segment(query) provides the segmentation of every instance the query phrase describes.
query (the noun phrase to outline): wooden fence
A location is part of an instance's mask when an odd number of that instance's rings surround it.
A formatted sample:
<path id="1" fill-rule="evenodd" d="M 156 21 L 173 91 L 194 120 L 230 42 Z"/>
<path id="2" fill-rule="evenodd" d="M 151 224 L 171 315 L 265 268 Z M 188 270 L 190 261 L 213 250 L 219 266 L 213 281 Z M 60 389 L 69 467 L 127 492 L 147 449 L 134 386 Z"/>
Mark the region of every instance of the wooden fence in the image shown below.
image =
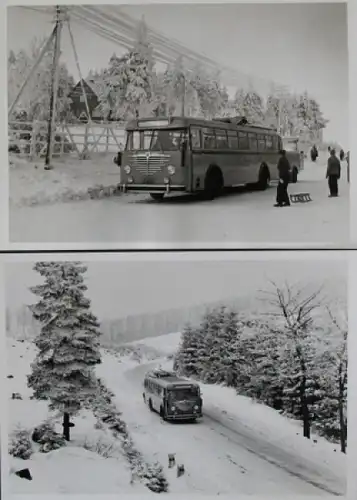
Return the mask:
<path id="1" fill-rule="evenodd" d="M 56 126 L 54 137 L 54 156 L 61 156 L 71 154 L 77 155 L 81 159 L 89 158 L 95 154 L 114 154 L 124 147 L 125 135 L 124 124 L 112 123 L 70 124 L 63 123 Z M 8 131 L 9 151 L 24 157 L 33 158 L 45 157 L 47 146 L 47 122 L 27 122 L 13 121 L 8 123 Z"/>

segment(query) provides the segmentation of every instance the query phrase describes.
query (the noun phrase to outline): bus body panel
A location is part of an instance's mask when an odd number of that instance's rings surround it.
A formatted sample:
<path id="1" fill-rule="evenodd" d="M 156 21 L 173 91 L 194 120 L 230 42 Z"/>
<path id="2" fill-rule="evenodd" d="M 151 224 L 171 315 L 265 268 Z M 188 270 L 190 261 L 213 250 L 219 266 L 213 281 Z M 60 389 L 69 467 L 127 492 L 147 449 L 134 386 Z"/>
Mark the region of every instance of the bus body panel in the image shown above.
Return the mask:
<path id="1" fill-rule="evenodd" d="M 146 403 L 151 402 L 151 408 L 168 420 L 187 420 L 202 418 L 202 399 L 200 395 L 199 384 L 176 378 L 178 382 L 161 379 L 153 378 L 147 375 L 144 380 L 144 394 Z M 175 398 L 176 391 L 188 390 L 186 389 L 193 389 L 195 395 L 188 398 L 179 400 Z"/>
<path id="2" fill-rule="evenodd" d="M 172 191 L 185 192 L 203 191 L 205 184 L 205 177 L 210 166 L 216 166 L 221 169 L 225 187 L 250 184 L 258 182 L 260 169 L 263 164 L 268 166 L 271 180 L 275 182 L 278 178 L 277 164 L 279 159 L 279 150 L 282 146 L 282 141 L 278 133 L 268 128 L 245 125 L 238 125 L 217 120 L 210 121 L 201 119 L 182 117 L 152 118 L 134 120 L 127 125 L 129 150 L 125 150 L 122 155 L 121 172 L 121 185 L 124 191 L 168 193 Z M 129 141 L 130 134 L 141 134 L 140 145 L 144 144 L 143 140 L 144 134 L 169 134 L 178 135 L 186 145 L 183 152 L 177 141 L 172 149 L 155 149 L 152 140 L 148 149 L 133 150 L 134 139 Z M 292 165 L 300 169 L 301 163 L 294 153 L 289 151 L 288 156 Z M 167 170 L 170 165 L 176 169 L 174 175 Z M 126 174 L 127 165 L 131 167 L 131 172 Z M 252 149 L 241 149 L 245 147 Z"/>

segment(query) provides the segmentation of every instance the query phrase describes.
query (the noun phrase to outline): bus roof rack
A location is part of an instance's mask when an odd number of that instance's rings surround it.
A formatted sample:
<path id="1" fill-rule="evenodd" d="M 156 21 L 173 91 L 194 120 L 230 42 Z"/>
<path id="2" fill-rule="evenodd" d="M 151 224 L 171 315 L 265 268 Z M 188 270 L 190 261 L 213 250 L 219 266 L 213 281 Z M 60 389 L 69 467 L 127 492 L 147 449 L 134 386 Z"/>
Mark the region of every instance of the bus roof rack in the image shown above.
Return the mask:
<path id="1" fill-rule="evenodd" d="M 157 378 L 163 378 L 174 377 L 177 375 L 173 372 L 172 372 L 158 368 L 159 369 L 155 369 L 150 372 L 149 375 L 151 375 Z"/>
<path id="2" fill-rule="evenodd" d="M 272 131 L 277 131 L 276 129 L 267 126 L 249 123 L 246 117 L 244 116 L 237 116 L 233 117 L 227 117 L 217 118 L 213 119 L 213 121 L 217 121 L 225 123 L 229 123 L 240 126 L 244 126 L 245 125 L 251 128 L 253 128 Z"/>

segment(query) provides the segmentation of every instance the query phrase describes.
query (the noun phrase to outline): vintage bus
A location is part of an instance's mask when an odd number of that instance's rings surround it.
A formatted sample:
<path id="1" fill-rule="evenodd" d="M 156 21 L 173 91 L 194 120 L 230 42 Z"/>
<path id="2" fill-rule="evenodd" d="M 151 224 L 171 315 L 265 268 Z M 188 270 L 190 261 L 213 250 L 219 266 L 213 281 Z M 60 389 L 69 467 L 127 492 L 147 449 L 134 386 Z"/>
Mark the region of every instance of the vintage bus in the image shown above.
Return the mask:
<path id="1" fill-rule="evenodd" d="M 196 118 L 180 117 L 147 118 L 130 121 L 126 127 L 126 143 L 124 151 L 119 153 L 114 160 L 120 167 L 120 185 L 123 192 L 147 192 L 155 199 L 162 199 L 164 195 L 175 192 L 188 193 L 200 192 L 208 199 L 212 199 L 219 195 L 223 188 L 245 185 L 253 185 L 262 190 L 266 189 L 270 183 L 278 178 L 277 165 L 279 153 L 283 146 L 281 137 L 274 129 L 252 125 L 238 118 L 223 118 L 210 121 Z M 290 151 L 288 155 L 292 167 L 291 176 L 292 182 L 296 182 L 300 166 L 300 155 Z"/>
<path id="2" fill-rule="evenodd" d="M 153 370 L 146 374 L 144 380 L 144 387 L 143 398 L 150 410 L 159 413 L 163 420 L 196 420 L 202 417 L 202 399 L 198 383 L 180 378 L 174 373 L 163 370 Z"/>

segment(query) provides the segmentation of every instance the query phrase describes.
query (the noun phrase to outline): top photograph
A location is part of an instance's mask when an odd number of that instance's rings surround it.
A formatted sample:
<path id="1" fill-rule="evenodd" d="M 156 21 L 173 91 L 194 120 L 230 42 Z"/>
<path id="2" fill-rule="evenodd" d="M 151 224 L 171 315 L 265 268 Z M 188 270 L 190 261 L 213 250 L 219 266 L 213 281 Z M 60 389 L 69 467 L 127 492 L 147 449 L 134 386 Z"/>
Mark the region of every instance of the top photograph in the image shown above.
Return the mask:
<path id="1" fill-rule="evenodd" d="M 9 246 L 37 245 L 40 250 L 50 245 L 124 249 L 151 248 L 281 248 L 348 247 L 350 243 L 349 198 L 350 180 L 347 5 L 343 3 L 188 4 L 102 5 L 32 5 L 7 7 L 7 58 L 9 230 Z"/>

